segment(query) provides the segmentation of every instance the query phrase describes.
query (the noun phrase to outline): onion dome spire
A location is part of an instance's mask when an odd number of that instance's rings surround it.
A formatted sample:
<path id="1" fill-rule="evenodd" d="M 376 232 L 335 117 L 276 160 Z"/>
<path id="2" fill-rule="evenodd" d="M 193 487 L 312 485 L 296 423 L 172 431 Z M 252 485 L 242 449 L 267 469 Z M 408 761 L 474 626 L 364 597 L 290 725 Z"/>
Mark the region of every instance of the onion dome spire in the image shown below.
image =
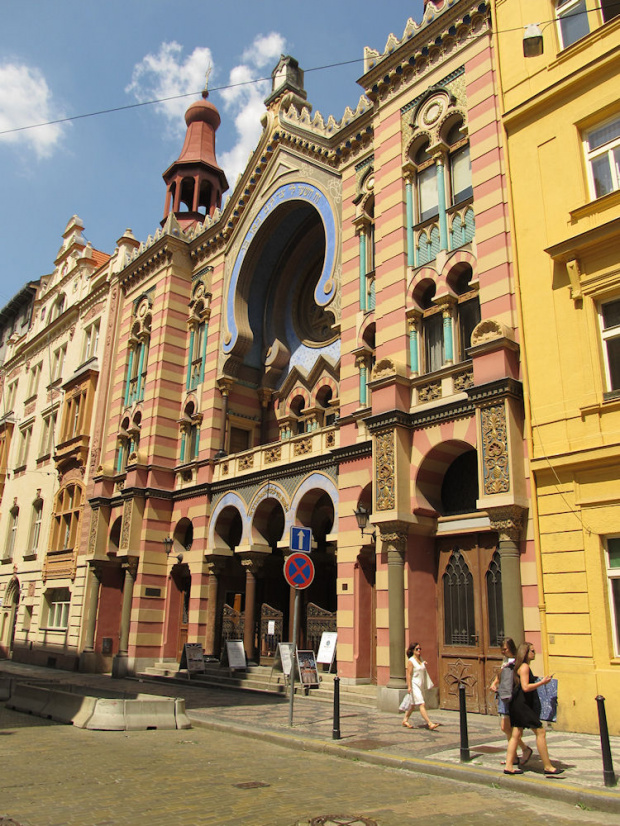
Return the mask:
<path id="1" fill-rule="evenodd" d="M 161 223 L 164 224 L 170 212 L 173 212 L 183 230 L 197 222 L 202 222 L 207 215 L 212 215 L 216 209 L 221 207 L 222 194 L 229 188 L 224 171 L 218 165 L 215 152 L 215 133 L 221 122 L 218 110 L 208 99 L 208 81 L 211 67 L 209 67 L 201 100 L 192 103 L 186 111 L 185 118 L 187 129 L 185 140 L 179 158 L 162 174 L 167 188 L 164 216 Z"/>

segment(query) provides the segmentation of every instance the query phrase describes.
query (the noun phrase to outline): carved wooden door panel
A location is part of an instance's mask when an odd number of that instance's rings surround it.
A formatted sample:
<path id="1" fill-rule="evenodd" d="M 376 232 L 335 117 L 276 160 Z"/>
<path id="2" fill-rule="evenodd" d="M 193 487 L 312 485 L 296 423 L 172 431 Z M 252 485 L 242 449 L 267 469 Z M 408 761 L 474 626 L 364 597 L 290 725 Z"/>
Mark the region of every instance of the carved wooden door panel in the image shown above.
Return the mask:
<path id="1" fill-rule="evenodd" d="M 181 580 L 180 585 L 179 617 L 178 626 L 177 661 L 181 661 L 182 656 L 185 643 L 188 641 L 189 611 L 191 582 L 191 578 L 188 576 Z"/>
<path id="2" fill-rule="evenodd" d="M 468 711 L 482 713 L 493 710 L 488 684 L 489 654 L 494 661 L 497 655 L 497 648 L 490 649 L 489 608 L 487 574 L 494 563 L 495 541 L 491 536 L 483 534 L 454 537 L 438 540 L 439 566 L 438 571 L 439 641 L 440 707 L 448 709 L 459 709 L 459 683 L 464 682 Z"/>

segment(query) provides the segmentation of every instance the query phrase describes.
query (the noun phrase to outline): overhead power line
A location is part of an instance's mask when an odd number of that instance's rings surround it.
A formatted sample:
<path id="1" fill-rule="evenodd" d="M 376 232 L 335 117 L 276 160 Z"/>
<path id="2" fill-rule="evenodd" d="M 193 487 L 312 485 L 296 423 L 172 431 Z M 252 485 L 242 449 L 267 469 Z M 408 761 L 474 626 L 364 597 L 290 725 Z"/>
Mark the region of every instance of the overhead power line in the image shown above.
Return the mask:
<path id="1" fill-rule="evenodd" d="M 0 131 L 0 136 L 42 127 L 60 124 L 79 120 L 158 104 L 189 97 L 194 97 L 202 93 L 201 89 L 197 92 L 190 92 L 114 107 L 98 110 L 91 112 L 8 129 Z M 309 68 L 304 70 L 305 74 L 362 62 L 366 59 L 362 57 Z M 252 85 L 271 80 L 271 76 L 214 87 L 210 91 L 220 91 Z M 495 35 L 517 31 L 523 31 L 523 26 L 494 31 Z M 588 10 L 583 10 L 564 15 L 564 19 L 575 16 L 586 14 Z M 546 20 L 542 21 L 535 21 L 540 25 L 546 25 L 555 22 L 555 20 Z M 374 60 L 380 61 L 390 53 L 385 51 Z M 601 10 L 602 6 L 598 5 L 589 10 Z"/>

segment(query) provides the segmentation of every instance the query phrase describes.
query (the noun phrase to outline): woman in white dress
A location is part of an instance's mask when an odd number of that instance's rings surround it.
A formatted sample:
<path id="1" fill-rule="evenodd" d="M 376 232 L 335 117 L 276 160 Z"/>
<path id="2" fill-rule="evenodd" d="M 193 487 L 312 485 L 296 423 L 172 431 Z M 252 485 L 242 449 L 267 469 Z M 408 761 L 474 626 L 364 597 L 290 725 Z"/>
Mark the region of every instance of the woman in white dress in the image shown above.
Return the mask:
<path id="1" fill-rule="evenodd" d="M 412 643 L 407 650 L 407 662 L 406 673 L 407 685 L 411 700 L 411 704 L 405 713 L 402 725 L 407 728 L 414 728 L 409 719 L 413 711 L 417 707 L 429 730 L 436 730 L 440 724 L 431 722 L 426 711 L 425 694 L 433 685 L 426 668 L 426 662 L 421 659 L 421 647 L 419 643 Z"/>

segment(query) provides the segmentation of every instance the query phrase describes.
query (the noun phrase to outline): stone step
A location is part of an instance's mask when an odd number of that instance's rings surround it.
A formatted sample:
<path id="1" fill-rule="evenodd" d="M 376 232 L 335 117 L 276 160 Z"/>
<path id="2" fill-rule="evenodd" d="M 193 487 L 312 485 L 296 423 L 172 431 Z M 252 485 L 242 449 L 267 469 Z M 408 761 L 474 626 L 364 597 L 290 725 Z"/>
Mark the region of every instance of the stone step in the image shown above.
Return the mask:
<path id="1" fill-rule="evenodd" d="M 250 691 L 282 695 L 287 691 L 283 673 L 274 670 L 269 666 L 250 665 L 246 670 L 230 670 L 220 666 L 219 662 L 205 663 L 205 673 L 194 673 L 189 678 L 186 669 L 178 670 L 178 663 L 170 661 L 161 661 L 147 668 L 137 676 L 145 678 L 168 681 L 186 681 L 191 678 L 191 683 L 210 687 Z M 340 702 L 367 707 L 376 707 L 376 686 L 368 684 L 352 685 L 340 683 Z M 334 690 L 334 673 L 323 672 L 319 675 L 321 680 L 320 687 L 308 688 L 308 696 L 315 700 L 333 704 Z M 296 682 L 296 693 L 306 693 L 300 684 Z"/>

